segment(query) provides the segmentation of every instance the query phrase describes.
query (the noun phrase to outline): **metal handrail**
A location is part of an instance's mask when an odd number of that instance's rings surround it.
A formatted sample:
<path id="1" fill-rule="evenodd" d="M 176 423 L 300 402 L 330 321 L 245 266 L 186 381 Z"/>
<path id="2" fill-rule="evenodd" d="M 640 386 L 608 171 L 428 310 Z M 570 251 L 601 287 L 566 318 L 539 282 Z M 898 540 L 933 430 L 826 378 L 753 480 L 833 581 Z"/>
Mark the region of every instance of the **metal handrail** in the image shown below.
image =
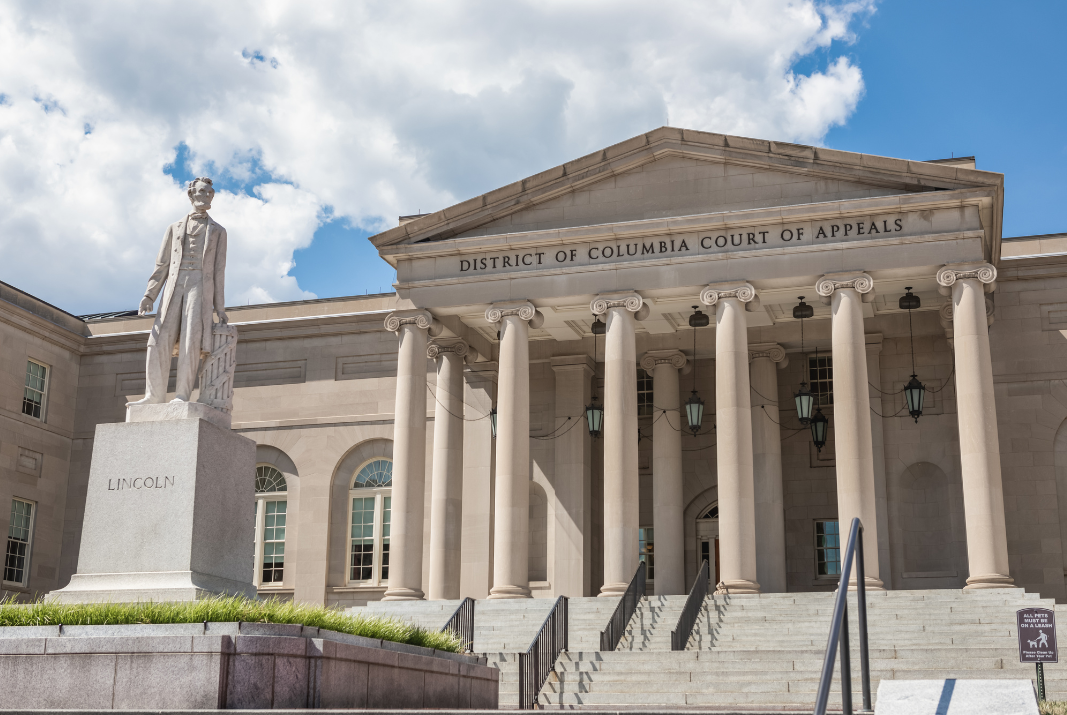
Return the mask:
<path id="1" fill-rule="evenodd" d="M 842 559 L 842 571 L 834 606 L 832 621 L 820 681 L 814 713 L 818 715 L 825 715 L 829 696 L 837 648 L 840 645 L 842 705 L 843 715 L 852 715 L 851 675 L 847 607 L 848 588 L 853 556 L 856 557 L 856 574 L 861 680 L 864 712 L 872 712 L 870 679 L 863 543 L 863 527 L 859 518 L 853 518 L 848 543 Z"/>
<path id="2" fill-rule="evenodd" d="M 461 602 L 441 631 L 442 632 L 451 631 L 461 639 L 465 652 L 472 652 L 474 636 L 474 615 L 475 601 L 470 597 L 465 597 Z"/>
<path id="3" fill-rule="evenodd" d="M 534 709 L 541 689 L 547 679 L 549 673 L 553 671 L 560 653 L 568 648 L 568 598 L 560 595 L 546 618 L 527 652 L 519 654 L 519 709 Z"/>
<path id="4" fill-rule="evenodd" d="M 641 562 L 606 626 L 605 630 L 600 633 L 600 651 L 611 651 L 615 650 L 640 601 L 646 596 L 646 562 Z"/>
<path id="5" fill-rule="evenodd" d="M 708 560 L 703 560 L 695 582 L 690 591 L 677 623 L 676 629 L 671 633 L 671 651 L 681 651 L 685 650 L 698 616 L 708 592 L 709 566 Z"/>

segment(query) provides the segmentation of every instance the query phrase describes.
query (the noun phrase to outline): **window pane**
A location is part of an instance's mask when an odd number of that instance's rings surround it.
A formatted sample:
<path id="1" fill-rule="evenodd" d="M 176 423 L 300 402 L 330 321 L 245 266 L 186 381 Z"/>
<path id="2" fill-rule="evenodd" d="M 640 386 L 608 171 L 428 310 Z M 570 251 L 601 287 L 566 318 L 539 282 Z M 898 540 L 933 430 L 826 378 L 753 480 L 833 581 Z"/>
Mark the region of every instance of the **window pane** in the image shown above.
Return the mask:
<path id="1" fill-rule="evenodd" d="M 839 576 L 841 572 L 840 560 L 839 521 L 815 521 L 816 570 L 817 576 Z"/>
<path id="2" fill-rule="evenodd" d="M 638 416 L 645 416 L 652 415 L 654 411 L 653 398 L 653 378 L 643 369 L 638 367 L 637 375 Z"/>
<path id="3" fill-rule="evenodd" d="M 389 567 L 390 521 L 391 511 L 391 497 L 383 497 L 383 517 L 382 522 L 383 526 L 381 580 L 388 581 Z"/>
<path id="4" fill-rule="evenodd" d="M 654 580 L 654 528 L 639 528 L 639 562 L 644 562 L 646 565 L 646 578 L 649 580 Z"/>
<path id="5" fill-rule="evenodd" d="M 267 465 L 261 465 L 256 468 L 256 482 L 255 489 L 256 493 L 260 493 L 283 492 L 287 491 L 287 484 L 284 476 L 277 468 Z"/>
<path id="6" fill-rule="evenodd" d="M 287 501 L 270 501 L 265 503 L 264 525 L 263 532 L 263 560 L 262 583 L 281 583 L 283 579 L 284 561 L 285 522 L 287 505 Z"/>
<path id="7" fill-rule="evenodd" d="M 6 549 L 3 576 L 3 581 L 21 584 L 26 582 L 26 569 L 29 552 L 33 504 L 16 499 L 12 502 L 9 532 Z"/>
<path id="8" fill-rule="evenodd" d="M 809 372 L 808 380 L 811 384 L 811 393 L 816 396 L 816 404 L 822 406 L 833 405 L 833 383 L 832 356 L 821 356 L 808 358 Z"/>
<path id="9" fill-rule="evenodd" d="M 373 578 L 373 561 L 374 549 L 373 526 L 375 497 L 352 498 L 352 512 L 350 558 L 350 574 L 349 579 L 355 581 L 365 581 Z"/>
<path id="10" fill-rule="evenodd" d="M 364 488 L 378 488 L 391 486 L 392 464 L 391 460 L 380 458 L 367 463 L 355 475 L 352 486 L 353 489 Z"/>

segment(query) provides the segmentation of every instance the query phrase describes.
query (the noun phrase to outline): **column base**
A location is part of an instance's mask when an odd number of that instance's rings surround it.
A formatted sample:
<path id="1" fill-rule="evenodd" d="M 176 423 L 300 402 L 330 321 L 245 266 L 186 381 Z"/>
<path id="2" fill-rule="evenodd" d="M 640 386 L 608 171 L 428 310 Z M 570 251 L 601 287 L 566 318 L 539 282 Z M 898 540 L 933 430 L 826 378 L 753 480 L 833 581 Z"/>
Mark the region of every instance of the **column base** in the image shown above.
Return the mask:
<path id="1" fill-rule="evenodd" d="M 760 594 L 760 586 L 758 582 L 741 579 L 736 580 L 721 581 L 714 591 L 715 595 L 729 595 Z"/>
<path id="2" fill-rule="evenodd" d="M 865 575 L 864 581 L 865 591 L 885 591 L 884 582 L 879 579 Z M 848 591 L 852 592 L 857 590 L 856 582 L 857 583 L 855 576 L 850 578 Z"/>
<path id="3" fill-rule="evenodd" d="M 1001 588 L 1015 588 L 1014 581 L 1010 576 L 997 574 L 985 574 L 987 575 L 974 576 L 968 577 L 964 590 L 994 589 Z"/>
<path id="4" fill-rule="evenodd" d="M 628 583 L 614 583 L 603 585 L 599 594 L 598 597 L 621 597 L 626 591 L 629 585 Z"/>
<path id="5" fill-rule="evenodd" d="M 398 587 L 388 589 L 381 600 L 384 601 L 405 601 L 424 600 L 425 596 L 423 590 Z"/>
<path id="6" fill-rule="evenodd" d="M 516 599 L 531 598 L 531 592 L 528 587 L 513 585 L 515 586 L 494 586 L 490 591 L 488 599 Z"/>

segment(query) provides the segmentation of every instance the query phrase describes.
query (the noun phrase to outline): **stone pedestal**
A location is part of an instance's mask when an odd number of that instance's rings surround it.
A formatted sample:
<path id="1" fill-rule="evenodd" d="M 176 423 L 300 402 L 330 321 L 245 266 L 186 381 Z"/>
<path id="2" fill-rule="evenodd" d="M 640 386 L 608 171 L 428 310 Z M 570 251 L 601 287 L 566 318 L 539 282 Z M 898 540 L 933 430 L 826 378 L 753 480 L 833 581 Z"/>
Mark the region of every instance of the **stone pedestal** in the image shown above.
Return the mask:
<path id="1" fill-rule="evenodd" d="M 255 442 L 200 418 L 104 424 L 97 426 L 77 572 L 67 587 L 49 594 L 49 599 L 67 603 L 195 600 L 217 594 L 256 596 L 253 578 L 255 516 L 254 507 Z"/>

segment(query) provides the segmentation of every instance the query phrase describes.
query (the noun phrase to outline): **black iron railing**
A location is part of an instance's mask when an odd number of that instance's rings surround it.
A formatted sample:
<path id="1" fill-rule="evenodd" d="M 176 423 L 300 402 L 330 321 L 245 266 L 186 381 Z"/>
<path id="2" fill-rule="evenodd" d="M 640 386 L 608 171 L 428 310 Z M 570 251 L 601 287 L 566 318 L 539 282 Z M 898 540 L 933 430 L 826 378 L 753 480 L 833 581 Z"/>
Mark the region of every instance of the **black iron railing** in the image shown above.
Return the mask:
<path id="1" fill-rule="evenodd" d="M 618 645 L 624 632 L 638 605 L 646 593 L 646 564 L 641 562 L 609 621 L 605 630 L 600 633 L 600 651 L 614 651 Z"/>
<path id="2" fill-rule="evenodd" d="M 675 630 L 671 634 L 671 651 L 681 651 L 685 650 L 692 631 L 703 605 L 708 590 L 709 570 L 709 562 L 704 559 L 695 581 L 689 593 Z"/>
<path id="3" fill-rule="evenodd" d="M 534 709 L 540 692 L 550 672 L 554 670 L 556 661 L 560 653 L 568 648 L 568 598 L 560 595 L 546 618 L 527 652 L 519 654 L 519 709 Z"/>
<path id="4" fill-rule="evenodd" d="M 867 616 L 863 546 L 863 528 L 859 518 L 853 518 L 851 526 L 847 546 L 842 555 L 842 571 L 834 607 L 831 626 L 820 681 L 814 713 L 818 715 L 825 715 L 828 702 L 837 649 L 840 645 L 842 706 L 843 715 L 852 715 L 852 706 L 850 652 L 848 626 L 847 599 L 850 574 L 854 555 L 856 562 L 856 575 L 861 681 L 864 712 L 872 712 L 871 702 Z"/>
<path id="5" fill-rule="evenodd" d="M 473 647 L 474 633 L 474 613 L 475 601 L 469 597 L 465 597 L 440 632 L 451 631 L 462 640 L 464 651 L 471 652 Z"/>

